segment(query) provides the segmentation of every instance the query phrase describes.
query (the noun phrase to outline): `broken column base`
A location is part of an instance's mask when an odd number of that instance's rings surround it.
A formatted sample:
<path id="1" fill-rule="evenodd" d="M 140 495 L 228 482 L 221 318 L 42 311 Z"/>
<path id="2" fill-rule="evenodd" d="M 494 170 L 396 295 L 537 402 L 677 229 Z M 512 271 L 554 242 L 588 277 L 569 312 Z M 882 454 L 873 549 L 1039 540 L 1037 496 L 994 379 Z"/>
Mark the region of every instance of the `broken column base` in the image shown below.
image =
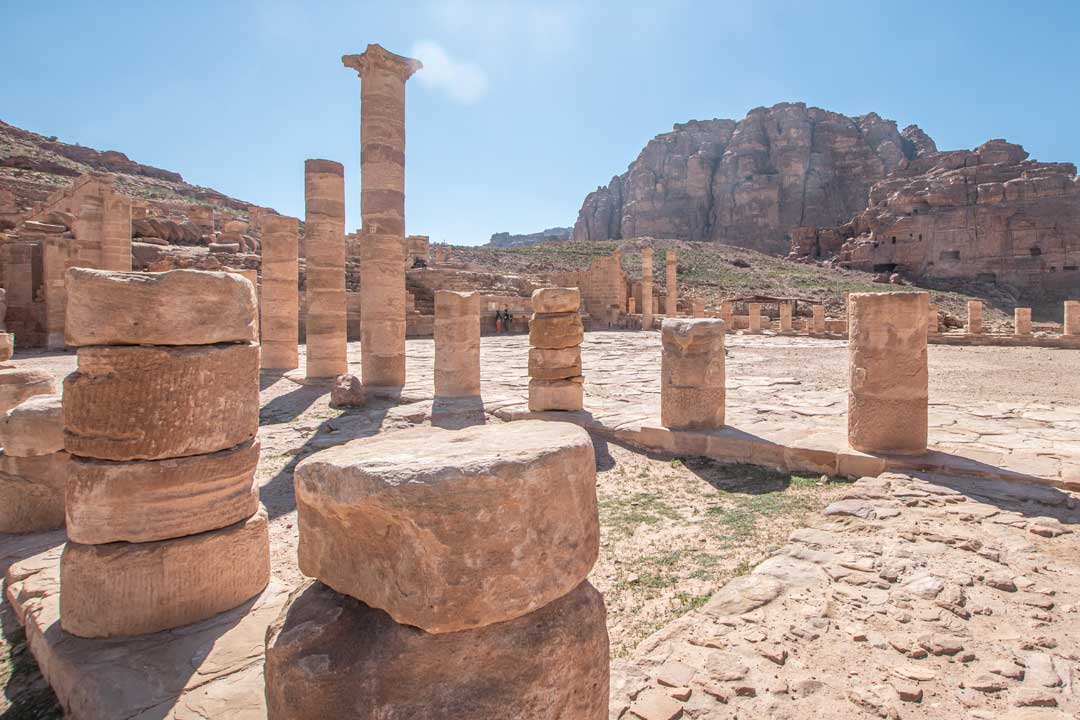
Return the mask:
<path id="1" fill-rule="evenodd" d="M 556 380 L 545 380 L 531 379 L 529 383 L 528 404 L 529 410 L 534 412 L 553 411 L 580 411 L 583 407 L 583 376 Z"/>
<path id="2" fill-rule="evenodd" d="M 339 716 L 344 707 L 355 720 L 444 720 L 449 717 L 482 720 L 604 720 L 608 719 L 609 646 L 603 597 L 587 582 L 538 610 L 509 621 L 460 632 L 429 634 L 415 627 L 396 624 L 388 614 L 335 591 L 316 581 L 297 589 L 267 633 L 265 673 L 268 720 L 312 720 Z"/>
<path id="3" fill-rule="evenodd" d="M 363 407 L 366 403 L 366 391 L 359 377 L 347 374 L 342 374 L 335 377 L 331 388 L 329 404 L 333 408 Z"/>
<path id="4" fill-rule="evenodd" d="M 68 453 L 62 451 L 29 457 L 19 457 L 0 452 L 0 533 L 25 533 L 40 532 L 63 527 L 65 520 L 65 486 L 67 474 Z"/>

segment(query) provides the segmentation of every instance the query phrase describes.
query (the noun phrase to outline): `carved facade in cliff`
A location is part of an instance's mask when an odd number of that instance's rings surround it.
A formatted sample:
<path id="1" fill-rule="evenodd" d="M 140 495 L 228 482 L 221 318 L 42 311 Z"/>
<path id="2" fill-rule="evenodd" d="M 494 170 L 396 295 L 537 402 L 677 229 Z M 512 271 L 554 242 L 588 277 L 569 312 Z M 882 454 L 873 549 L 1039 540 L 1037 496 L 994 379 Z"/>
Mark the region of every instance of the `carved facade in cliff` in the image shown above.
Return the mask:
<path id="1" fill-rule="evenodd" d="M 795 227 L 837 225 L 866 208 L 869 188 L 910 159 L 937 149 L 927 135 L 913 125 L 901 134 L 894 123 L 873 113 L 853 118 L 798 103 L 753 109 L 742 121 L 724 120 L 691 121 L 653 139 L 624 173 L 586 197 L 574 229 L 573 240 L 601 240 L 646 236 L 715 241 L 777 254 L 787 253 Z"/>

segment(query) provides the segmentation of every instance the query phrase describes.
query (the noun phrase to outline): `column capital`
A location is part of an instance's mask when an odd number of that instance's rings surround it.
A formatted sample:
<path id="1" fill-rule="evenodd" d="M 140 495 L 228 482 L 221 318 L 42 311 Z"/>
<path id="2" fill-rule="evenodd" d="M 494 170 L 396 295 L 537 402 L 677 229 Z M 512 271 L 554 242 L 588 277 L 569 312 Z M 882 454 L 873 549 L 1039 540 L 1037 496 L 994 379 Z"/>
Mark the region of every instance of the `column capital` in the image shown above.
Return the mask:
<path id="1" fill-rule="evenodd" d="M 423 67 L 422 63 L 418 60 L 395 54 L 388 51 L 379 44 L 369 44 L 363 54 L 342 55 L 343 66 L 356 70 L 362 79 L 371 71 L 382 72 L 387 72 L 399 75 L 403 81 L 409 79 L 415 72 Z"/>

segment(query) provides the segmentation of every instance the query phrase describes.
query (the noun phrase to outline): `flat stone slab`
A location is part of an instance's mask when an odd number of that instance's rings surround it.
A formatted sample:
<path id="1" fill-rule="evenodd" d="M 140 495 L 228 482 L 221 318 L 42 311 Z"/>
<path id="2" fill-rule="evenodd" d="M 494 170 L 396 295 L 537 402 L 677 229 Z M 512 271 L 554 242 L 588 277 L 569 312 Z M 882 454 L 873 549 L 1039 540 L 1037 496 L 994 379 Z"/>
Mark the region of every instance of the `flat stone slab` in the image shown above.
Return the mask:
<path id="1" fill-rule="evenodd" d="M 132 638 L 108 640 L 86 640 L 62 632 L 59 621 L 59 566 L 60 544 L 14 562 L 6 571 L 6 592 L 18 619 L 25 625 L 27 644 L 70 720 L 190 720 L 206 718 L 227 718 L 231 720 L 263 720 L 266 716 L 262 670 L 266 629 L 284 607 L 290 589 L 274 579 L 263 593 L 242 606 L 199 623 L 171 630 Z M 0 539 L 0 557 L 19 556 L 40 538 L 42 543 L 62 542 L 62 532 L 49 535 Z"/>

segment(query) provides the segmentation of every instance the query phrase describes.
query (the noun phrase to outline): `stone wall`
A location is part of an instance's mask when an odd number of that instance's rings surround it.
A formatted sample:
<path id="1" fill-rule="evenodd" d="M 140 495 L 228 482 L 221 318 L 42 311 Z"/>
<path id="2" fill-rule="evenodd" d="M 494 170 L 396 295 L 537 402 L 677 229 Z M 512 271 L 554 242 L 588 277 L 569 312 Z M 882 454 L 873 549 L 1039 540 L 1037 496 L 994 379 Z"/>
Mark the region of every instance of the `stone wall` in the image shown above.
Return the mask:
<path id="1" fill-rule="evenodd" d="M 621 252 L 616 251 L 611 256 L 595 259 L 586 270 L 582 271 L 552 274 L 552 283 L 559 286 L 579 288 L 581 296 L 581 306 L 585 313 L 598 318 L 605 318 L 613 312 L 627 313 L 628 285 L 627 274 L 621 269 Z"/>

